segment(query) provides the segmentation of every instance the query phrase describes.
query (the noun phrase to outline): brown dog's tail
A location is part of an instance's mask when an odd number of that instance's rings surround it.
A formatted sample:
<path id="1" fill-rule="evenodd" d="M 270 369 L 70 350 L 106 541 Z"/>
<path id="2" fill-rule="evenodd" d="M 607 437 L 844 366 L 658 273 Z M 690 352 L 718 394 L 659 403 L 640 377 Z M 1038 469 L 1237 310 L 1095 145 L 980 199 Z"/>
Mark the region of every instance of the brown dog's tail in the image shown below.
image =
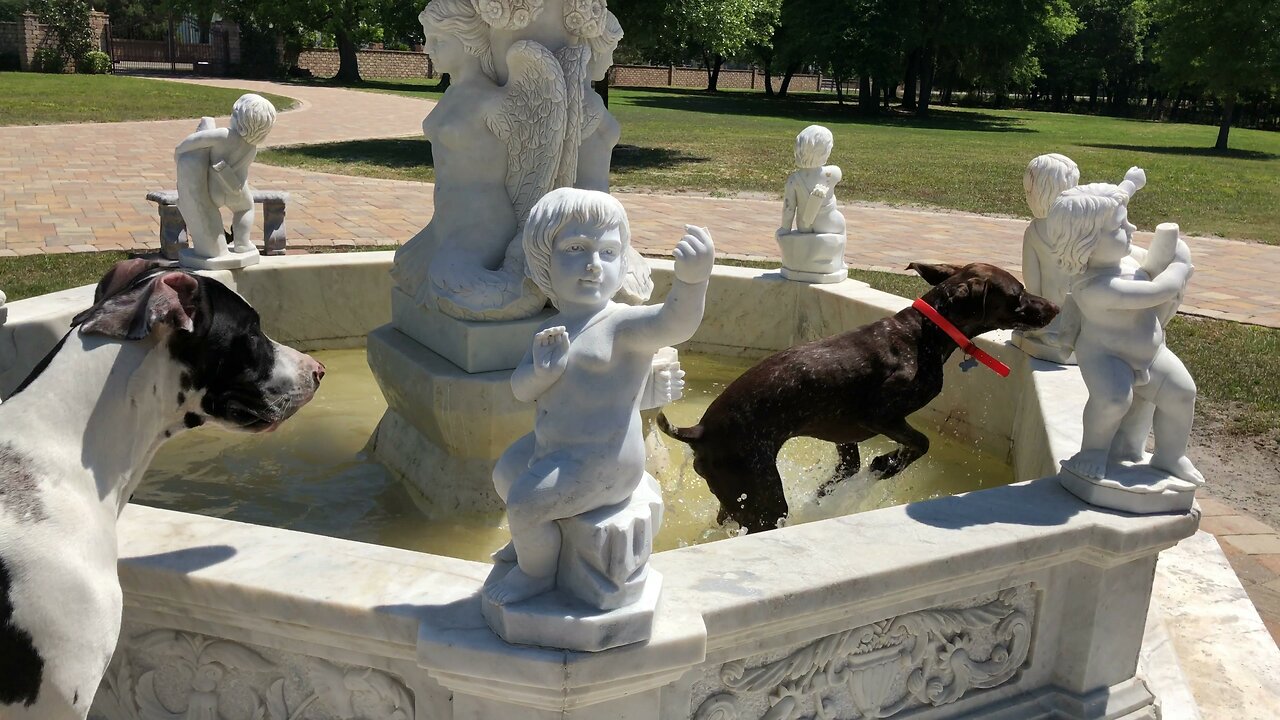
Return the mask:
<path id="1" fill-rule="evenodd" d="M 700 424 L 687 428 L 680 428 L 673 426 L 660 410 L 656 420 L 658 427 L 664 434 L 687 443 L 691 444 L 701 439 L 703 434 L 703 426 Z"/>

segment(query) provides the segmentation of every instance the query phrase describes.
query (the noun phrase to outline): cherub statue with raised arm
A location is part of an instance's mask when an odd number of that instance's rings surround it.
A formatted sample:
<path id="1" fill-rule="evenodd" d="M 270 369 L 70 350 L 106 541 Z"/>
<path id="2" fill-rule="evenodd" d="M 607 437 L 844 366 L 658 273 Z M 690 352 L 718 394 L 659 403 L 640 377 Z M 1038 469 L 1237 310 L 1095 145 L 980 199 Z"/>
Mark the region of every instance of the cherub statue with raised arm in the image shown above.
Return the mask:
<path id="1" fill-rule="evenodd" d="M 255 214 L 252 188 L 248 185 L 248 174 L 259 145 L 266 139 L 276 120 L 276 110 L 269 100 L 249 92 L 240 97 L 233 107 L 228 128 L 218 128 L 211 117 L 201 119 L 196 132 L 183 140 L 175 149 L 177 172 L 178 205 L 193 247 L 180 253 L 182 265 L 208 269 L 234 268 L 258 263 L 259 255 L 252 238 Z M 221 206 L 232 210 L 232 248 L 227 247 L 220 210 Z"/>
<path id="2" fill-rule="evenodd" d="M 701 320 L 715 251 L 708 231 L 690 225 L 674 250 L 674 282 L 664 304 L 633 306 L 612 301 L 622 285 L 630 236 L 625 210 L 615 198 L 602 192 L 561 187 L 547 194 L 533 207 L 522 238 L 531 276 L 560 312 L 544 323 L 511 379 L 516 398 L 536 404 L 534 431 L 508 448 L 494 470 L 494 485 L 507 506 L 512 543 L 494 555 L 496 560 L 517 563 L 503 578 L 485 586 L 484 594 L 493 605 L 511 605 L 555 588 L 563 533 L 556 522 L 628 501 L 645 477 L 645 451 L 640 413 L 642 394 L 651 380 L 655 351 L 690 339 Z"/>
<path id="3" fill-rule="evenodd" d="M 1083 438 L 1080 452 L 1063 462 L 1063 469 L 1096 484 L 1124 486 L 1110 477 L 1119 461 L 1140 464 L 1132 446 L 1137 437 L 1146 438 L 1148 415 L 1142 400 L 1154 405 L 1155 447 L 1148 466 L 1167 475 L 1169 480 L 1145 485 L 1143 492 L 1187 492 L 1204 483 L 1204 478 L 1186 455 L 1197 387 L 1183 363 L 1166 345 L 1164 327 L 1193 273 L 1188 245 L 1177 237 L 1176 226 L 1162 225 L 1150 252 L 1135 253 L 1132 244 L 1133 225 L 1128 222 L 1127 205 L 1130 193 L 1120 186 L 1098 183 L 1068 189 L 1053 202 L 1047 215 L 1048 240 L 1055 257 L 1070 276 L 1069 291 L 1080 313 L 1080 329 L 1073 345 L 1089 396 L 1083 415 Z M 1142 266 L 1133 260 L 1141 254 Z"/>

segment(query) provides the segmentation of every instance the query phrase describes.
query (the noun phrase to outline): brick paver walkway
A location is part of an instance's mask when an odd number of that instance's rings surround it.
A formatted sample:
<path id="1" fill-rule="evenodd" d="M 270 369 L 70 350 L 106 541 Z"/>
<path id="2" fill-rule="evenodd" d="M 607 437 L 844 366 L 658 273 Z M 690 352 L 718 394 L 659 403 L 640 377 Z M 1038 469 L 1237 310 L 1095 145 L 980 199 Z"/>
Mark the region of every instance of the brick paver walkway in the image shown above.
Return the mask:
<path id="1" fill-rule="evenodd" d="M 154 206 L 144 199 L 147 191 L 175 187 L 172 148 L 194 128 L 194 120 L 0 128 L 0 255 L 158 247 L 158 221 Z M 290 246 L 396 245 L 413 236 L 432 217 L 432 185 L 332 175 L 257 164 L 252 172 L 256 186 L 291 191 L 288 223 Z M 986 261 L 1020 271 L 1023 220 L 846 203 L 842 205 L 849 229 L 848 262 L 855 267 L 901 272 L 910 261 Z M 195 82 L 277 93 L 302 100 L 301 108 L 281 114 L 266 145 L 306 144 L 365 138 L 415 136 L 433 103 L 402 96 L 239 80 L 199 80 Z M 647 253 L 667 253 L 689 222 L 711 227 L 720 253 L 741 257 L 778 258 L 773 232 L 781 215 L 781 201 L 619 193 L 630 214 L 635 246 Z M 1182 309 L 1188 312 L 1280 328 L 1280 297 L 1270 276 L 1280 264 L 1280 247 L 1209 238 L 1192 238 L 1197 273 Z M 1280 535 L 1267 525 L 1206 497 L 1203 528 L 1216 535 L 1272 633 L 1280 638 Z M 1146 245 L 1151 235 L 1139 232 L 1139 241 Z"/>
<path id="2" fill-rule="evenodd" d="M 158 247 L 158 218 L 145 193 L 175 186 L 171 148 L 194 128 L 191 120 L 94 125 L 0 128 L 0 255 Z M 321 174 L 258 164 L 253 170 L 255 185 L 291 191 L 288 226 L 291 247 L 404 243 L 432 217 L 432 185 Z M 848 262 L 855 267 L 901 272 L 910 261 L 988 261 L 1018 271 L 1023 220 L 902 209 L 845 202 L 843 206 L 849 228 Z M 266 145 L 303 144 L 365 138 L 416 135 L 431 102 L 395 95 L 238 80 L 196 80 L 202 83 L 273 92 L 302 100 L 302 108 L 282 114 Z M 636 245 L 645 252 L 666 252 L 688 221 L 711 227 L 722 252 L 737 256 L 777 258 L 772 234 L 781 213 L 780 201 L 634 194 L 622 194 L 631 215 Z M 1196 237 L 1191 242 L 1198 271 L 1182 310 L 1192 313 L 1280 328 L 1280 294 L 1274 293 L 1271 275 L 1280 264 L 1280 247 Z"/>

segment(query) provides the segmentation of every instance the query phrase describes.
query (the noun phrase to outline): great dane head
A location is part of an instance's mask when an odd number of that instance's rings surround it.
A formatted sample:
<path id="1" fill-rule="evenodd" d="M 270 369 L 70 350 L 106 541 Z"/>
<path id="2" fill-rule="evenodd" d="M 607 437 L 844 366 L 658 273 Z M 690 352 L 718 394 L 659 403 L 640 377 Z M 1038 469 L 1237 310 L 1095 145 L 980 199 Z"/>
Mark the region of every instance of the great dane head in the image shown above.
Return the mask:
<path id="1" fill-rule="evenodd" d="M 271 431 L 312 398 L 325 372 L 324 366 L 309 356 L 269 339 L 261 329 L 259 315 L 243 298 L 216 280 L 183 271 L 149 259 L 118 262 L 100 281 L 95 292 L 95 304 L 72 320 L 82 334 L 131 341 L 158 341 L 181 369 L 180 388 L 170 402 L 189 409 L 182 420 L 187 427 L 196 427 L 208 421 L 234 430 Z"/>

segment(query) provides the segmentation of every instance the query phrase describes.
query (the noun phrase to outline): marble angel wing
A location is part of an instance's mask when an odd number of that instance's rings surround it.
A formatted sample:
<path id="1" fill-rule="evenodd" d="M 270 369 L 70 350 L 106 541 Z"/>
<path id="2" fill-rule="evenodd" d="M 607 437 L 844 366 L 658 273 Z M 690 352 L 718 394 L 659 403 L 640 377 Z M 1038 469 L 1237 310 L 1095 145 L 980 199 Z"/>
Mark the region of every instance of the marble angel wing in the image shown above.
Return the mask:
<path id="1" fill-rule="evenodd" d="M 562 156 L 567 114 L 567 93 L 564 75 L 556 56 L 539 43 L 525 40 L 514 43 L 507 53 L 509 73 L 505 96 L 499 109 L 486 119 L 489 129 L 506 145 L 508 161 L 506 187 L 521 229 L 533 204 L 551 189 Z"/>

